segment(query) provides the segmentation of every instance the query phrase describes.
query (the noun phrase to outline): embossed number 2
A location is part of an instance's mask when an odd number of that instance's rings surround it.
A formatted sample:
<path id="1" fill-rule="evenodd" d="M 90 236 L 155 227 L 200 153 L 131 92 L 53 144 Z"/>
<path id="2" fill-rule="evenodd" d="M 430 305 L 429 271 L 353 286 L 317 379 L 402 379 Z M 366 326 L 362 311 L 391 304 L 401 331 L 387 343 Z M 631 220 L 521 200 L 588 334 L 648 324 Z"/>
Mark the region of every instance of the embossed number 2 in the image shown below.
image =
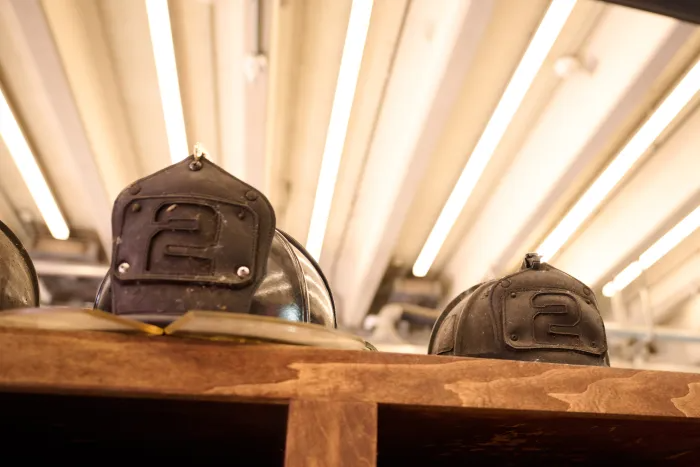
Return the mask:
<path id="1" fill-rule="evenodd" d="M 162 206 L 156 213 L 155 222 L 151 224 L 150 240 L 148 246 L 146 270 L 150 272 L 185 275 L 190 274 L 211 274 L 214 269 L 215 258 L 212 252 L 212 247 L 216 245 L 216 237 L 220 222 L 220 214 L 208 205 L 189 202 L 190 203 L 180 203 L 179 211 L 185 209 L 187 214 L 178 214 L 186 217 L 171 217 L 166 205 Z M 153 270 L 162 262 L 157 255 L 176 258 L 191 258 L 203 261 L 201 271 L 193 270 L 193 263 L 171 264 L 167 266 L 159 265 L 163 271 Z M 172 242 L 167 242 L 171 234 L 186 233 L 192 234 L 191 238 L 180 237 Z M 202 225 L 206 218 L 215 226 L 204 231 Z M 161 240 L 159 248 L 158 240 Z"/>
<path id="2" fill-rule="evenodd" d="M 531 299 L 531 306 L 537 311 L 533 317 L 534 337 L 537 342 L 544 344 L 565 344 L 580 338 L 580 333 L 578 327 L 581 317 L 581 311 L 576 300 L 566 293 L 545 292 L 533 295 Z"/>

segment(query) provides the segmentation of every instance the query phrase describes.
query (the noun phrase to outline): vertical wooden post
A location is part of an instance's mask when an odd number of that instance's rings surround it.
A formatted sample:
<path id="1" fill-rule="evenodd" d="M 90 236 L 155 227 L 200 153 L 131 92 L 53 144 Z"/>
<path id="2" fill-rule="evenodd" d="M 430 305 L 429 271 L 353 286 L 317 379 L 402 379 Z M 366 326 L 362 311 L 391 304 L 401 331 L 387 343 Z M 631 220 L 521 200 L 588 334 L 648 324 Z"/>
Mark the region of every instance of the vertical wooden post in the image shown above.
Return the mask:
<path id="1" fill-rule="evenodd" d="M 290 400 L 286 440 L 285 467 L 372 467 L 376 466 L 377 444 L 377 407 L 376 403 L 358 402 L 342 402 L 307 400 Z"/>

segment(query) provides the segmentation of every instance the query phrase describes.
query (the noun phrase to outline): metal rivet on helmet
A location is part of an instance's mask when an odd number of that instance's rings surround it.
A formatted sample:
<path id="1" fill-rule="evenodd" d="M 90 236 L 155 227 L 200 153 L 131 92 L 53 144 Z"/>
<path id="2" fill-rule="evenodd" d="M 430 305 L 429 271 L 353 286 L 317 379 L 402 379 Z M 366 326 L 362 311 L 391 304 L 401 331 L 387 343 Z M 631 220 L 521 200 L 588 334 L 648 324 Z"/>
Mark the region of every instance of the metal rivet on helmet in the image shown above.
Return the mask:
<path id="1" fill-rule="evenodd" d="M 249 276 L 250 275 L 250 271 L 248 267 L 244 266 L 242 266 L 238 268 L 237 273 L 238 277 L 243 278 L 245 278 Z"/>

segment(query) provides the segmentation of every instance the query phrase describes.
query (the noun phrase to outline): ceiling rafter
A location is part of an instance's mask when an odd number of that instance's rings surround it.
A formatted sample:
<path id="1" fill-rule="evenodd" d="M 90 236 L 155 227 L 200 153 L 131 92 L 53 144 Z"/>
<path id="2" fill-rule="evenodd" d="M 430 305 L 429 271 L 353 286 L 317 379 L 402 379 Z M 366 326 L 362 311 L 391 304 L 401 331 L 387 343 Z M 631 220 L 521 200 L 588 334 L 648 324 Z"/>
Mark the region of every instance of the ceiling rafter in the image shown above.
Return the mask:
<path id="1" fill-rule="evenodd" d="M 471 1 L 467 2 L 412 2 L 401 37 L 381 112 L 368 154 L 365 168 L 357 189 L 357 197 L 347 227 L 346 237 L 339 254 L 333 281 L 341 308 L 341 319 L 345 325 L 358 326 L 363 318 L 388 264 L 417 186 L 441 129 L 450 113 L 451 106 L 468 70 L 478 42 L 491 14 L 491 5 L 486 2 Z"/>
<path id="2" fill-rule="evenodd" d="M 74 100 L 82 121 L 100 177 L 110 201 L 115 199 L 125 186 L 141 176 L 142 170 L 135 153 L 124 107 L 120 98 L 121 90 L 118 85 L 110 48 L 103 31 L 103 23 L 97 3 L 74 0 L 66 0 L 59 2 L 44 1 L 42 5 L 66 74 Z"/>
<path id="3" fill-rule="evenodd" d="M 267 100 L 270 68 L 268 63 L 269 29 L 266 25 L 272 20 L 272 2 L 263 0 L 249 1 L 224 0 L 213 3 L 214 39 L 220 155 L 219 160 L 223 168 L 250 184 L 263 189 L 267 186 L 268 180 L 265 143 L 266 138 Z"/>
<path id="4" fill-rule="evenodd" d="M 33 84 L 31 99 L 33 107 L 31 126 L 25 130 L 37 149 L 38 156 L 48 172 L 55 172 L 59 165 L 71 171 L 75 184 L 66 179 L 58 180 L 53 176 L 53 189 L 71 218 L 71 206 L 74 215 L 76 209 L 87 210 L 90 226 L 96 230 L 105 251 L 111 252 L 111 232 L 109 220 L 111 209 L 111 202 L 106 191 L 78 110 L 47 20 L 39 0 L 11 0 L 5 3 L 5 26 L 11 28 L 21 69 L 22 77 Z M 49 132 L 56 138 L 50 146 L 44 138 Z M 23 115 L 22 121 L 29 122 L 21 105 L 17 112 Z M 52 128 L 43 127 L 40 133 L 35 126 L 40 122 Z M 80 206 L 73 203 L 74 198 L 81 199 Z M 41 115 L 41 119 L 36 119 L 37 114 Z"/>
<path id="5" fill-rule="evenodd" d="M 337 258 L 346 233 L 346 225 L 357 195 L 356 191 L 366 163 L 366 157 L 375 131 L 395 59 L 397 46 L 404 26 L 410 0 L 378 1 L 374 7 L 350 119 L 337 182 L 320 259 L 321 266 L 332 275 L 336 267 Z"/>

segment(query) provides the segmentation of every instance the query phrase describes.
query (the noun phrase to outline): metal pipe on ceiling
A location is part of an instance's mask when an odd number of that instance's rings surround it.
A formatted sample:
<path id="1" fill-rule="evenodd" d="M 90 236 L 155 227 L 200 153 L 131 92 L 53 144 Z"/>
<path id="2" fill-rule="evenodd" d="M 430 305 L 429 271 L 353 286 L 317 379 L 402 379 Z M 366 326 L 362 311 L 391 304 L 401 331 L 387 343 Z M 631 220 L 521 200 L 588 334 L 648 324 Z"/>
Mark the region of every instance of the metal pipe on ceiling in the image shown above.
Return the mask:
<path id="1" fill-rule="evenodd" d="M 102 279 L 108 271 L 108 266 L 99 264 L 81 263 L 64 262 L 45 260 L 34 260 L 33 262 L 38 275 L 41 276 L 67 276 Z"/>

